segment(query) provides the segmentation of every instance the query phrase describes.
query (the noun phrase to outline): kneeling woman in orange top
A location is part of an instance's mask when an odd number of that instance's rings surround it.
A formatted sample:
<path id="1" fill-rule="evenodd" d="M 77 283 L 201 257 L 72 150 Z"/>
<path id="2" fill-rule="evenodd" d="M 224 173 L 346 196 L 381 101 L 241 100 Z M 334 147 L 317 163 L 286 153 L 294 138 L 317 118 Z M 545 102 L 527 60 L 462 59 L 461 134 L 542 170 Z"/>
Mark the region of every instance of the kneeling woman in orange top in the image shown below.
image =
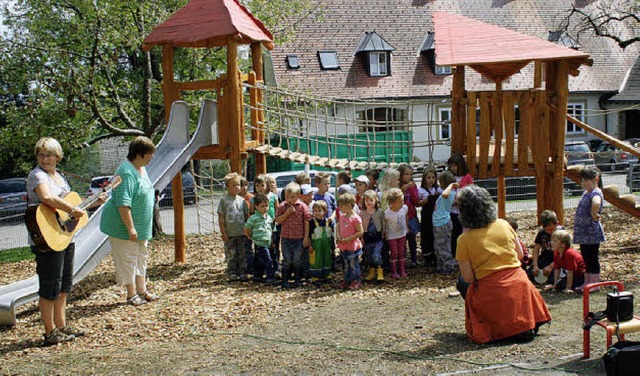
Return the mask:
<path id="1" fill-rule="evenodd" d="M 541 325 L 550 321 L 551 317 L 542 296 L 529 280 L 520 265 L 522 250 L 515 232 L 507 222 L 497 218 L 495 204 L 486 190 L 478 186 L 471 185 L 459 190 L 457 199 L 462 225 L 469 230 L 459 237 L 456 257 L 464 280 L 460 285 L 468 284 L 468 290 L 461 290 L 465 299 L 465 316 L 467 336 L 476 343 L 485 343 L 505 339 L 511 339 L 524 341 L 533 339 Z"/>

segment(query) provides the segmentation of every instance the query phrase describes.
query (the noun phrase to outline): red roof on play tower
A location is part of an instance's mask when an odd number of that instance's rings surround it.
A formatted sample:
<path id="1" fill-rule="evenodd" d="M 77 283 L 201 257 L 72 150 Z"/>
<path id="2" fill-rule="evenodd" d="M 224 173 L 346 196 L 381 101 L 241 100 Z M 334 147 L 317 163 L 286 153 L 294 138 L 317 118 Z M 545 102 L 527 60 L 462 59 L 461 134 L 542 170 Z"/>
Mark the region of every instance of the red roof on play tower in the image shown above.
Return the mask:
<path id="1" fill-rule="evenodd" d="M 433 19 L 435 32 L 436 62 L 439 65 L 449 66 L 454 65 L 471 65 L 510 62 L 521 62 L 537 60 L 576 59 L 586 59 L 590 55 L 551 42 L 530 36 L 505 28 L 447 12 L 434 12 Z"/>
<path id="2" fill-rule="evenodd" d="M 163 23 L 156 27 L 144 40 L 143 49 L 148 50 L 157 45 L 173 45 L 179 47 L 211 47 L 226 46 L 229 38 L 238 37 L 238 43 L 245 44 L 260 42 L 269 49 L 273 49 L 273 36 L 260 20 L 256 18 L 237 0 L 192 0 Z"/>

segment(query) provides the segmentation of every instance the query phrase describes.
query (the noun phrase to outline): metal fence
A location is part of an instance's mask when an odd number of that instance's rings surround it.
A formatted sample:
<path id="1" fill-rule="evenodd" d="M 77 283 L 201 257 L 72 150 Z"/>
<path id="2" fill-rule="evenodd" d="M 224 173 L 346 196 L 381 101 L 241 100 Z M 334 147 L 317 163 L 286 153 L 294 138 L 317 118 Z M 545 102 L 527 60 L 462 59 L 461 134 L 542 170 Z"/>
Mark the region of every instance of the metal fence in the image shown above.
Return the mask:
<path id="1" fill-rule="evenodd" d="M 185 205 L 185 230 L 187 234 L 208 234 L 219 231 L 216 212 L 219 199 L 222 193 L 219 182 L 211 181 L 209 187 L 198 184 L 198 199 L 196 204 Z M 507 212 L 536 210 L 535 189 L 535 179 L 530 177 L 506 179 L 507 195 Z M 24 223 L 24 208 L 0 217 L 0 250 L 27 246 L 27 232 Z M 620 194 L 640 191 L 640 164 L 622 167 L 618 165 L 612 166 L 600 166 L 603 171 L 603 185 L 617 185 Z M 577 206 L 582 193 L 580 187 L 572 181 L 565 179 L 565 208 L 573 208 Z M 174 234 L 174 213 L 172 207 L 164 207 L 160 209 L 162 227 L 167 234 Z M 479 179 L 475 182 L 489 191 L 496 200 L 497 194 L 497 185 L 495 179 Z"/>

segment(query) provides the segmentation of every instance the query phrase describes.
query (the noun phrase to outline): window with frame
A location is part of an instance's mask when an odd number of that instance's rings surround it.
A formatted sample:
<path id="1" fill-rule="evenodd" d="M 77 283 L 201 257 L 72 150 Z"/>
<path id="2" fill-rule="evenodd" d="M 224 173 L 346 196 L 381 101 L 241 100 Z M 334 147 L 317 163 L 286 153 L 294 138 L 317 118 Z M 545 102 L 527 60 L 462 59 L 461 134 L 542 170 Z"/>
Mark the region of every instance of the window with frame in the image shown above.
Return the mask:
<path id="1" fill-rule="evenodd" d="M 336 70 L 340 68 L 340 66 L 337 55 L 337 52 L 332 50 L 333 51 L 318 51 L 318 56 L 320 61 L 321 69 L 326 70 Z"/>
<path id="2" fill-rule="evenodd" d="M 297 55 L 286 55 L 286 59 L 288 68 L 291 69 L 299 69 L 300 67 L 300 65 L 299 60 Z"/>
<path id="3" fill-rule="evenodd" d="M 584 104 L 580 103 L 569 103 L 567 106 L 567 114 L 583 122 L 584 122 Z M 566 134 L 581 134 L 585 132 L 576 125 L 568 121 L 567 120 L 567 125 Z"/>
<path id="4" fill-rule="evenodd" d="M 451 139 L 451 118 L 452 112 L 451 108 L 440 108 L 438 114 L 439 112 L 440 132 L 440 139 Z"/>
<path id="5" fill-rule="evenodd" d="M 435 74 L 438 75 L 448 75 L 452 74 L 452 70 L 450 66 L 441 66 L 436 64 L 435 67 Z"/>
<path id="6" fill-rule="evenodd" d="M 369 68 L 370 76 L 388 76 L 388 52 L 369 52 Z"/>
<path id="7" fill-rule="evenodd" d="M 362 126 L 358 127 L 360 132 L 385 132 L 397 130 L 403 130 L 406 124 L 407 118 L 407 111 L 403 109 L 379 107 L 360 111 L 358 111 L 358 117 Z"/>

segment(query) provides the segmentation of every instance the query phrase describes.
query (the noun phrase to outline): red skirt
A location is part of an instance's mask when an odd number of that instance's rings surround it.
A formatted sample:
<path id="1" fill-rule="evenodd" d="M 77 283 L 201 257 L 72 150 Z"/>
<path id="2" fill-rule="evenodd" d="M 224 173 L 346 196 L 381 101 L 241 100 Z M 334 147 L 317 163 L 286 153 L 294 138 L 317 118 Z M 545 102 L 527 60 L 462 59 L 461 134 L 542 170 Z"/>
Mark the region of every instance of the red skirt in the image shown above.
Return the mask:
<path id="1" fill-rule="evenodd" d="M 551 320 L 547 306 L 539 292 L 528 279 L 526 273 L 519 267 L 492 273 L 470 285 L 465 300 L 465 315 L 467 336 L 476 343 L 486 343 L 510 337 L 532 329 Z"/>

